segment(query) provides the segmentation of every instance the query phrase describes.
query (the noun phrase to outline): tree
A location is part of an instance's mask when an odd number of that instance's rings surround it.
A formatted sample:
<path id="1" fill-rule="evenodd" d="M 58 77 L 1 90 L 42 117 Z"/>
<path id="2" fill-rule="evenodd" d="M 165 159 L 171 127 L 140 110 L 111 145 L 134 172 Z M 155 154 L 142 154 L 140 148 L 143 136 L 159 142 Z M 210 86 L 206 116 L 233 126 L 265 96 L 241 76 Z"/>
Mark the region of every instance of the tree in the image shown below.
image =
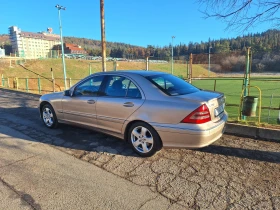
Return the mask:
<path id="1" fill-rule="evenodd" d="M 280 0 L 260 0 L 256 1 L 250 0 L 197 0 L 202 4 L 206 5 L 206 9 L 203 12 L 206 18 L 210 18 L 212 17 L 216 18 L 221 19 L 227 22 L 227 29 L 231 28 L 232 29 L 240 30 L 245 31 L 259 23 L 268 22 L 276 27 L 280 26 L 280 18 L 277 13 L 280 7 Z"/>

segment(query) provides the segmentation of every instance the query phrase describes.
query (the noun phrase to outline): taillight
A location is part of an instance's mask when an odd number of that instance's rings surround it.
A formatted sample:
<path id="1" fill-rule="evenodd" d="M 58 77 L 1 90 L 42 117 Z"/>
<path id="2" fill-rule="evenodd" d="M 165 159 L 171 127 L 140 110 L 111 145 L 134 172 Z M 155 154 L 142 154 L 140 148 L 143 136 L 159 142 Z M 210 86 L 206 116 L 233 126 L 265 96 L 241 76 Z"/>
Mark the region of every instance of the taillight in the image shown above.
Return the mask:
<path id="1" fill-rule="evenodd" d="M 200 124 L 205 123 L 211 121 L 211 118 L 209 110 L 206 104 L 204 104 L 202 105 L 192 112 L 180 122 L 184 123 Z"/>

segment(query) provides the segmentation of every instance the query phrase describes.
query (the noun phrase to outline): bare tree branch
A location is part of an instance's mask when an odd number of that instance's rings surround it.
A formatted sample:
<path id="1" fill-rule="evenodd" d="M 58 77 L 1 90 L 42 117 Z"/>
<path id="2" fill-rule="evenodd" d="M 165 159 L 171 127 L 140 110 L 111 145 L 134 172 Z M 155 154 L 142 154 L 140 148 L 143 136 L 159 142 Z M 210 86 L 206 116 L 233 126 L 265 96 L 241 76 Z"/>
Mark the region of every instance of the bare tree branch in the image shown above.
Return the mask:
<path id="1" fill-rule="evenodd" d="M 272 25 L 276 26 L 280 26 L 280 21 L 278 12 L 280 8 L 280 0 L 271 1 L 267 0 L 257 0 L 253 2 L 253 0 L 197 0 L 201 5 L 205 7 L 205 11 L 201 11 L 205 16 L 205 18 L 217 18 L 222 20 L 227 23 L 227 29 L 233 29 L 240 30 L 244 32 L 248 30 L 249 28 L 253 27 L 259 23 L 268 22 Z"/>

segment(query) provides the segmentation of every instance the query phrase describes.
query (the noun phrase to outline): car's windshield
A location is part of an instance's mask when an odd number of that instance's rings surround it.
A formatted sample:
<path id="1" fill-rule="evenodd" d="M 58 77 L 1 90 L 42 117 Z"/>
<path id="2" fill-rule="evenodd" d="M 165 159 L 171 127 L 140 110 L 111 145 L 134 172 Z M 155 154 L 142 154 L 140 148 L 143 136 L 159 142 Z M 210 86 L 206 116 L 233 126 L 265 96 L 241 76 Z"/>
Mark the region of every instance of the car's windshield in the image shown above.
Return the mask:
<path id="1" fill-rule="evenodd" d="M 172 75 L 168 74 L 161 74 L 157 75 L 147 76 L 146 78 L 159 88 L 161 90 L 165 93 L 172 96 L 189 94 L 192 93 L 199 91 L 199 89 L 188 83 L 182 79 Z"/>

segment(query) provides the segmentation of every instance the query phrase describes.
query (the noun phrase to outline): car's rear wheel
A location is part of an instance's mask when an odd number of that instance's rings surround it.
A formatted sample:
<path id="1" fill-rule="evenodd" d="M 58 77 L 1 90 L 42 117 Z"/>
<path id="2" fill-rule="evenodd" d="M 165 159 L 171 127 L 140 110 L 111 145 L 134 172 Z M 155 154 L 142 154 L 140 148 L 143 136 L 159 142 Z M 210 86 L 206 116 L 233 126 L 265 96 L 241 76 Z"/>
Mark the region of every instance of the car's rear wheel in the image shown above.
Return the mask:
<path id="1" fill-rule="evenodd" d="M 141 156 L 145 157 L 152 156 L 155 152 L 161 148 L 161 142 L 160 138 L 158 134 L 153 127 L 146 123 L 142 122 L 135 122 L 130 128 L 128 134 L 128 139 L 130 144 L 135 152 Z"/>
<path id="2" fill-rule="evenodd" d="M 50 104 L 46 104 L 46 106 L 45 104 L 41 110 L 41 117 L 46 127 L 51 128 L 56 128 L 58 124 L 57 118 L 54 110 Z"/>

